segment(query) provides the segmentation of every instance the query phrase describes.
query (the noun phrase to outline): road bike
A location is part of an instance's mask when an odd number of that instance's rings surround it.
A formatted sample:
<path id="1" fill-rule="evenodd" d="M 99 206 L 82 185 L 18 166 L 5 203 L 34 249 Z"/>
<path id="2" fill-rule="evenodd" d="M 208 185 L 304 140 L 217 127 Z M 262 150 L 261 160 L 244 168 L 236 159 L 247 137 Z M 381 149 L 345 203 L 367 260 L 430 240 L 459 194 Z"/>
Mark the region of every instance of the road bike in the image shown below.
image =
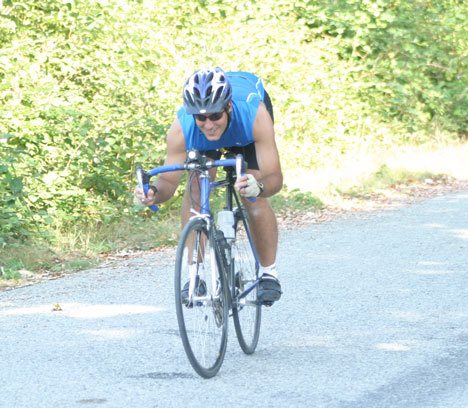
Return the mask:
<path id="1" fill-rule="evenodd" d="M 189 172 L 189 189 L 193 181 L 198 188 L 189 192 L 191 196 L 191 217 L 184 227 L 179 240 L 176 256 L 174 282 L 176 311 L 180 335 L 186 355 L 194 370 L 202 377 L 209 378 L 217 374 L 224 360 L 227 345 L 229 317 L 232 316 L 239 345 L 245 354 L 253 354 L 258 344 L 261 321 L 261 303 L 258 299 L 259 267 L 258 257 L 249 227 L 247 213 L 234 187 L 235 179 L 245 173 L 245 162 L 242 155 L 218 160 L 211 160 L 196 151 L 188 151 L 186 161 L 180 164 L 160 166 L 146 172 L 141 167 L 137 168 L 137 178 L 144 191 L 148 192 L 150 178 L 161 173 L 184 170 Z M 211 204 L 213 191 L 218 189 L 224 192 L 224 208 L 214 216 Z M 226 176 L 221 179 L 211 181 L 209 169 L 223 167 Z M 157 206 L 152 206 L 152 210 L 158 210 Z"/>

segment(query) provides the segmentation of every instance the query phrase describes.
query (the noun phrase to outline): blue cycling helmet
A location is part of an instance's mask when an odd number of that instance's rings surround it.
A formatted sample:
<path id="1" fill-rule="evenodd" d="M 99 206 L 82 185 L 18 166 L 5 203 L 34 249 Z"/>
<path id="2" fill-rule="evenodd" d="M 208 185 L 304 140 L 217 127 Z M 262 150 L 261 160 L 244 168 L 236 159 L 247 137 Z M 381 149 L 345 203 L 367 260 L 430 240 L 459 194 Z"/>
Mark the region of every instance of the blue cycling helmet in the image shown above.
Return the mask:
<path id="1" fill-rule="evenodd" d="M 232 97 L 232 87 L 224 71 L 220 67 L 216 67 L 197 71 L 188 78 L 183 87 L 183 97 L 185 109 L 188 114 L 195 114 L 216 112 L 220 112 L 224 110 Z"/>

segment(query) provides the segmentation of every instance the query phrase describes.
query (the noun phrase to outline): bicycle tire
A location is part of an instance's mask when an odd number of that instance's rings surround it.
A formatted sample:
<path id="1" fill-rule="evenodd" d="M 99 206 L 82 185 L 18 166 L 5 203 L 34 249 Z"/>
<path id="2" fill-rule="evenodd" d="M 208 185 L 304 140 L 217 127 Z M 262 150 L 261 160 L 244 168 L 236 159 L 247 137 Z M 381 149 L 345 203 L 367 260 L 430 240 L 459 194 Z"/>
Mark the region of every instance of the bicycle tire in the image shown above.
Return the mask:
<path id="1" fill-rule="evenodd" d="M 232 245 L 233 257 L 233 269 L 235 284 L 238 290 L 241 292 L 253 284 L 258 279 L 258 263 L 255 258 L 249 229 L 244 210 L 236 210 L 235 217 L 236 238 Z M 257 294 L 258 290 L 256 286 L 247 296 L 234 302 L 233 311 L 233 320 L 238 341 L 241 348 L 245 354 L 250 354 L 254 353 L 258 343 L 260 333 L 261 319 L 261 305 L 258 301 Z"/>
<path id="2" fill-rule="evenodd" d="M 200 218 L 194 218 L 187 223 L 182 232 L 177 250 L 174 281 L 176 309 L 180 335 L 185 352 L 192 367 L 199 375 L 205 378 L 210 378 L 216 375 L 222 365 L 226 351 L 229 311 L 225 279 L 220 267 L 219 257 L 216 251 L 216 243 L 213 235 L 207 229 L 206 222 Z M 183 286 L 189 281 L 189 268 L 200 278 L 194 278 L 193 297 L 187 301 L 187 297 L 182 295 Z M 203 290 L 203 281 L 206 285 Z"/>

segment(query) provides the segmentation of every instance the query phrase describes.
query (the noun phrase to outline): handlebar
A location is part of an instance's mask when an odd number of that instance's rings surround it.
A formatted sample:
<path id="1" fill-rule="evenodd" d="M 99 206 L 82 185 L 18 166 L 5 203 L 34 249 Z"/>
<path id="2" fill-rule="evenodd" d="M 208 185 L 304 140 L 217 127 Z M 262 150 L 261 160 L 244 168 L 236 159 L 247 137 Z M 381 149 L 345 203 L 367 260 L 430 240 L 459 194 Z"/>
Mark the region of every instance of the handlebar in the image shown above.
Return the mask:
<path id="1" fill-rule="evenodd" d="M 184 163 L 160 166 L 152 169 L 146 172 L 139 164 L 136 168 L 136 176 L 139 186 L 144 192 L 146 196 L 150 187 L 149 182 L 151 177 L 164 173 L 183 170 L 206 170 L 218 167 L 235 167 L 237 177 L 243 176 L 245 174 L 246 164 L 241 154 L 237 154 L 235 158 L 216 160 L 206 160 L 206 156 L 201 156 L 195 151 L 189 151 L 187 155 L 187 161 Z M 155 212 L 159 210 L 158 206 L 154 204 L 148 207 Z M 254 202 L 257 200 L 253 197 L 248 197 L 249 201 Z"/>

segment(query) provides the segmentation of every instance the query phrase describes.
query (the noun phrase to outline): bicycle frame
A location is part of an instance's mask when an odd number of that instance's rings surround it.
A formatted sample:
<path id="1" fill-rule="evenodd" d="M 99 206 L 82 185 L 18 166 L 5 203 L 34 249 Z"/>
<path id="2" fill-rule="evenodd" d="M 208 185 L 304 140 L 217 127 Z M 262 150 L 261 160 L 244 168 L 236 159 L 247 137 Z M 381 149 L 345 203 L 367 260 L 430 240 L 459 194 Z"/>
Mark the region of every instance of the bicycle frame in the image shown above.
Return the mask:
<path id="1" fill-rule="evenodd" d="M 200 155 L 195 149 L 187 152 L 187 159 L 185 163 L 160 166 L 145 172 L 141 167 L 137 167 L 137 178 L 140 186 L 147 195 L 149 188 L 149 181 L 151 177 L 164 173 L 183 170 L 190 171 L 195 170 L 200 171 L 199 181 L 200 193 L 200 212 L 190 209 L 197 216 L 201 216 L 208 224 L 209 230 L 214 224 L 214 220 L 210 204 L 210 198 L 212 191 L 218 188 L 226 187 L 226 209 L 233 210 L 233 196 L 238 208 L 241 208 L 240 200 L 234 188 L 234 169 L 238 178 L 245 173 L 245 163 L 242 155 L 238 155 L 234 158 L 218 160 L 207 160 L 206 156 Z M 233 298 L 233 290 L 229 291 L 230 303 L 237 302 L 248 295 L 259 283 L 258 278 L 251 286 L 247 287 L 244 291 Z M 226 177 L 224 180 L 210 181 L 209 170 L 210 168 L 224 167 L 226 171 Z M 259 266 L 259 258 L 250 232 L 247 228 L 247 237 L 253 252 L 257 270 Z M 224 271 L 229 278 L 228 280 L 230 289 L 233 289 L 233 274 L 228 270 Z M 155 204 L 150 207 L 153 211 L 159 210 Z M 225 265 L 226 269 L 230 266 Z M 249 199 L 253 201 L 256 199 Z"/>

